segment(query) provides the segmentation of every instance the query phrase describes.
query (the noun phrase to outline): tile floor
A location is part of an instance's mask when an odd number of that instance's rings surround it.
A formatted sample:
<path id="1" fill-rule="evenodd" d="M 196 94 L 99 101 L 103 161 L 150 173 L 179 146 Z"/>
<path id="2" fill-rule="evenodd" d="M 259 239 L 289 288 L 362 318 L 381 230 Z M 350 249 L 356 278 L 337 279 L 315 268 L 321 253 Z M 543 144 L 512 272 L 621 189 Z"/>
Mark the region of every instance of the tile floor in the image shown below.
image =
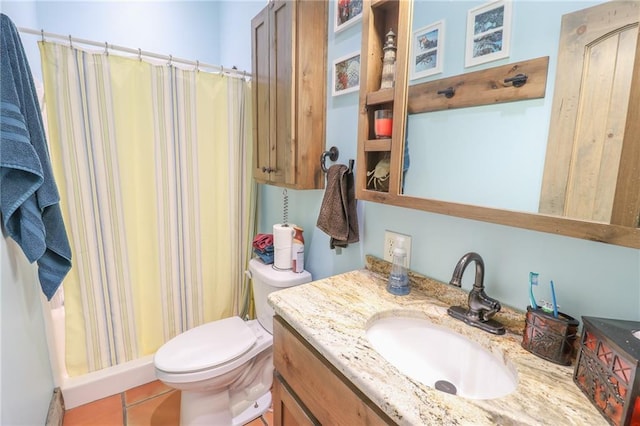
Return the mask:
<path id="1" fill-rule="evenodd" d="M 155 381 L 103 399 L 65 411 L 63 426 L 175 426 L 179 425 L 180 392 L 168 387 L 159 381 Z M 269 425 L 273 425 L 273 415 L 271 411 L 267 411 L 263 417 Z M 245 426 L 263 426 L 263 421 L 258 418 Z"/>

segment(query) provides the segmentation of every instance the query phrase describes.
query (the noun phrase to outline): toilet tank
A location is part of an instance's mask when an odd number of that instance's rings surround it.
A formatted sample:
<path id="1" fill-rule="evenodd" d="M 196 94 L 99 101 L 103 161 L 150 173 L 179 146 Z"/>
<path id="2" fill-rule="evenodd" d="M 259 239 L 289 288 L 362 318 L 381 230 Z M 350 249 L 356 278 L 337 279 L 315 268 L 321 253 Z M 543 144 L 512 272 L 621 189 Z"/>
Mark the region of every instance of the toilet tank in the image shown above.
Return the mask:
<path id="1" fill-rule="evenodd" d="M 271 292 L 313 281 L 311 275 L 307 270 L 300 273 L 296 273 L 289 270 L 285 271 L 273 269 L 272 264 L 264 264 L 259 258 L 252 258 L 249 263 L 249 270 L 252 284 L 255 303 L 256 315 L 258 320 L 264 329 L 273 335 L 273 319 L 274 313 L 273 309 L 268 303 L 267 297 Z"/>

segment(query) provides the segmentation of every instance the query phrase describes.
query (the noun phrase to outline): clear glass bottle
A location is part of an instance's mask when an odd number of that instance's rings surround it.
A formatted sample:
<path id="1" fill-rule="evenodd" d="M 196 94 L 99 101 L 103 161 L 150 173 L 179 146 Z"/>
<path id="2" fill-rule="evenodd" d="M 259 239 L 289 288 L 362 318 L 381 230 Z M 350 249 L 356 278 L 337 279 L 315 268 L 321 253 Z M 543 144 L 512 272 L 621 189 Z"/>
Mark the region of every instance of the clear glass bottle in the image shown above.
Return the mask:
<path id="1" fill-rule="evenodd" d="M 404 239 L 399 237 L 396 241 L 396 245 L 393 251 L 392 267 L 387 286 L 387 291 L 392 294 L 397 295 L 407 295 L 410 291 L 410 287 L 407 269 L 405 265 L 406 257 L 406 251 L 404 248 Z"/>

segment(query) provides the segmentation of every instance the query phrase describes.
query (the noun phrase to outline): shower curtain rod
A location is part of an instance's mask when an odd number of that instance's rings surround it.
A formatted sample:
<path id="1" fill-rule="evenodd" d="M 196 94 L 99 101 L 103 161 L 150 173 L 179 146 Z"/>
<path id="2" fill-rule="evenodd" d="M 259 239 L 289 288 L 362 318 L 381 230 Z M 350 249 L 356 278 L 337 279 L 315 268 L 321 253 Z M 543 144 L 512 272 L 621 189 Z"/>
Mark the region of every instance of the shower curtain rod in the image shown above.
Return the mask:
<path id="1" fill-rule="evenodd" d="M 229 74 L 229 76 L 239 78 L 249 78 L 250 74 L 243 70 L 238 70 L 234 68 L 226 68 L 220 65 L 213 65 L 174 57 L 171 55 L 167 56 L 146 51 L 139 49 L 134 49 L 126 47 L 84 39 L 47 32 L 43 30 L 37 30 L 21 27 L 17 29 L 23 33 L 41 36 L 43 41 L 48 38 L 63 40 L 68 41 L 71 47 L 75 43 L 104 48 L 107 54 L 109 50 L 118 51 L 134 54 L 140 58 L 144 56 L 168 61 L 168 64 L 180 63 L 193 66 L 198 70 L 205 68 L 213 69 L 219 73 Z"/>

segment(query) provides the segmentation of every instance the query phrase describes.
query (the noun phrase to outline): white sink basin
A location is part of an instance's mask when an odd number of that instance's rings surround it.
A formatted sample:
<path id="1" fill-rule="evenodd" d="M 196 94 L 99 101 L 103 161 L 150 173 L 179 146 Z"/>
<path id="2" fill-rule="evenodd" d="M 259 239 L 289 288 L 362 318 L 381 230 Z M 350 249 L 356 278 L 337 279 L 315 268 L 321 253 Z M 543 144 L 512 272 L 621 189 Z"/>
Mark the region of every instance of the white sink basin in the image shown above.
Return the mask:
<path id="1" fill-rule="evenodd" d="M 373 348 L 389 362 L 405 375 L 428 386 L 463 397 L 474 399 L 490 399 L 502 397 L 514 391 L 517 385 L 517 374 L 504 360 L 493 354 L 478 344 L 451 330 L 435 325 L 425 318 L 401 317 L 385 317 L 370 321 L 366 334 Z"/>

